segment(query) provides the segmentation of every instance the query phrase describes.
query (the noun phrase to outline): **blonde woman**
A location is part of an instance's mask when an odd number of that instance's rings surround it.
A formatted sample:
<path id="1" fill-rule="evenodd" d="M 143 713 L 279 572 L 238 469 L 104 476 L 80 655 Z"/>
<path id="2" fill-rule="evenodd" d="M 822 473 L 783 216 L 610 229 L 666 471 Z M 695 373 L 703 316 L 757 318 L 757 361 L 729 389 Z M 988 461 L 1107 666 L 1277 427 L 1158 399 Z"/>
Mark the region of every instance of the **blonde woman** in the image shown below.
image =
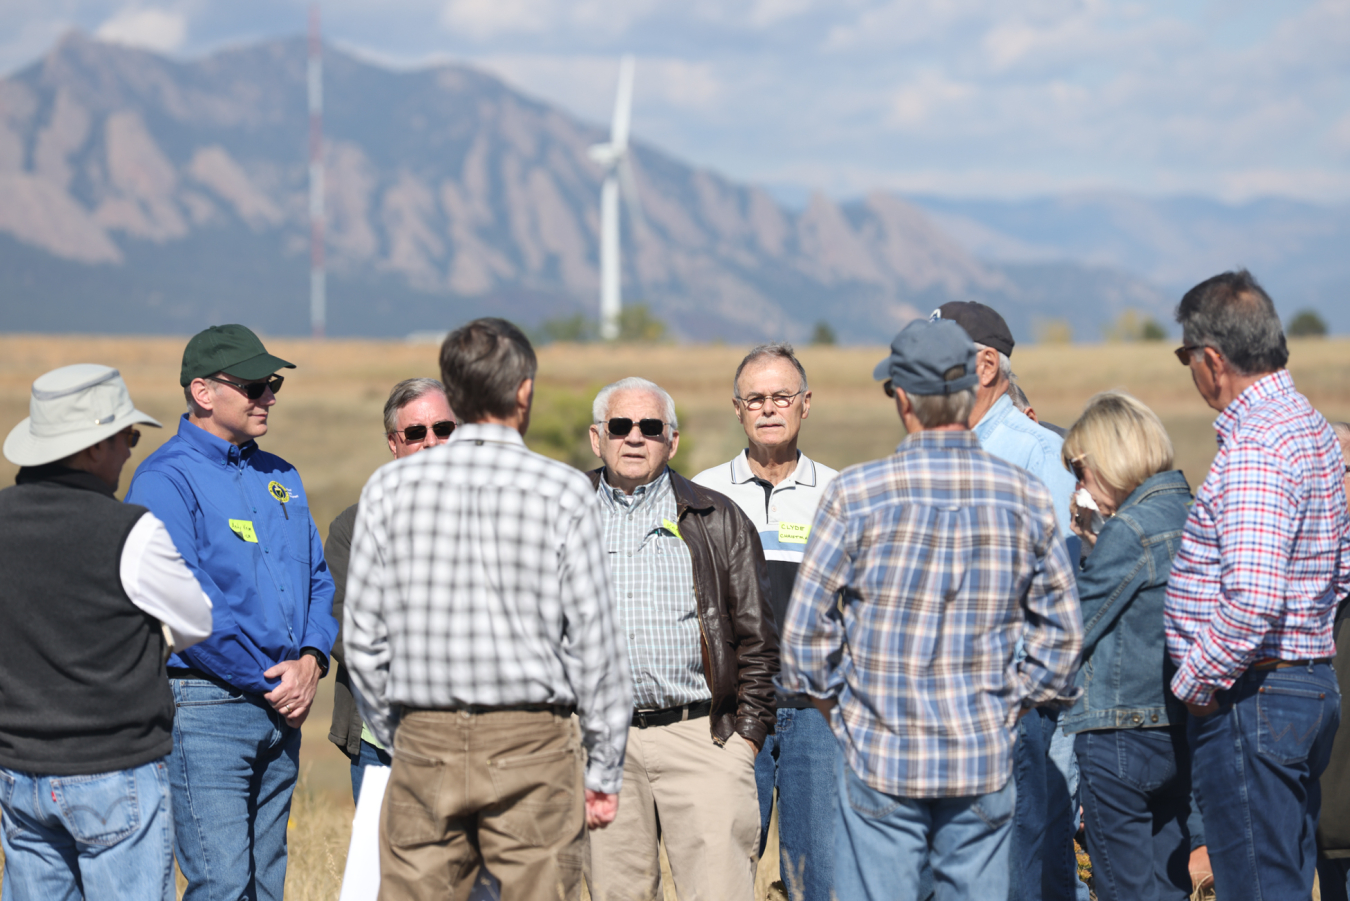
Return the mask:
<path id="1" fill-rule="evenodd" d="M 1062 458 L 1077 478 L 1073 528 L 1090 550 L 1077 572 L 1085 633 L 1082 664 L 1076 680 L 1084 693 L 1061 722 L 1066 733 L 1075 735 L 1084 819 L 1096 895 L 1102 901 L 1182 901 L 1190 895 L 1190 761 L 1186 746 L 1186 709 L 1168 690 L 1172 666 L 1166 655 L 1163 612 L 1168 575 L 1181 538 L 1191 494 L 1183 474 L 1173 468 L 1173 448 L 1161 421 L 1148 407 L 1125 393 L 1109 392 L 1095 395 L 1065 437 Z"/>

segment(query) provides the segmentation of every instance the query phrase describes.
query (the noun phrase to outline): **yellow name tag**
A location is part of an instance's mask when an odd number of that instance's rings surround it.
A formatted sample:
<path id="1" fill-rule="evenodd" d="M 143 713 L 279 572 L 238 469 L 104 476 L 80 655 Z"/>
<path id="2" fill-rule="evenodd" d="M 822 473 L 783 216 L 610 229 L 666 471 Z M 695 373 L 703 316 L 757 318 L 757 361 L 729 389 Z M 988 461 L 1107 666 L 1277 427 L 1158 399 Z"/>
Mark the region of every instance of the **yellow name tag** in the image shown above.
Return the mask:
<path id="1" fill-rule="evenodd" d="M 230 519 L 229 523 L 231 530 L 246 542 L 254 543 L 258 543 L 258 541 L 253 523 L 247 520 L 242 520 Z"/>
<path id="2" fill-rule="evenodd" d="M 671 533 L 675 537 L 678 539 L 683 540 L 677 524 L 667 519 L 662 519 L 662 527 Z"/>
<path id="3" fill-rule="evenodd" d="M 807 543 L 811 528 L 810 524 L 792 523 L 783 522 L 779 524 L 778 539 L 779 543 Z"/>

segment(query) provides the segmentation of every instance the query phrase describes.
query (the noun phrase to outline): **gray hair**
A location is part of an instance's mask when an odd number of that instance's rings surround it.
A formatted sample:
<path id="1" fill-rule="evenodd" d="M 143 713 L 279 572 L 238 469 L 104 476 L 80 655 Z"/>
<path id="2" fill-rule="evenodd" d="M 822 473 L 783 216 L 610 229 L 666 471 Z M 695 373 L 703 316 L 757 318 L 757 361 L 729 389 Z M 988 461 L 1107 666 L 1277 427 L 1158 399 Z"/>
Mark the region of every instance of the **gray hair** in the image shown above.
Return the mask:
<path id="1" fill-rule="evenodd" d="M 383 413 L 385 434 L 390 434 L 396 430 L 398 413 L 406 405 L 428 394 L 439 391 L 443 396 L 445 391 L 443 383 L 438 380 L 429 378 L 415 378 L 402 381 L 394 386 L 384 406 Z"/>
<path id="2" fill-rule="evenodd" d="M 1025 413 L 1031 406 L 1029 400 L 1014 375 L 1011 380 L 1006 393 L 1014 407 L 1021 412 Z"/>
<path id="3" fill-rule="evenodd" d="M 1198 284 L 1184 295 L 1176 311 L 1176 321 L 1182 325 L 1185 345 L 1211 347 L 1220 353 L 1240 375 L 1252 375 L 1268 373 L 1284 368 L 1289 358 L 1284 332 L 1271 298 L 1246 269 L 1235 272 L 1225 272 Z"/>
<path id="4" fill-rule="evenodd" d="M 1009 357 L 1001 351 L 997 351 L 998 355 L 998 368 L 999 380 L 1004 381 L 1011 382 L 1015 380 Z M 973 342 L 976 350 L 991 349 L 988 345 L 982 344 L 978 342 Z"/>
<path id="5" fill-rule="evenodd" d="M 1343 446 L 1350 446 L 1350 423 L 1338 421 L 1330 423 L 1338 439 Z"/>
<path id="6" fill-rule="evenodd" d="M 804 393 L 808 388 L 807 377 L 804 368 L 795 355 L 792 345 L 784 342 L 775 342 L 756 346 L 745 356 L 736 369 L 733 379 L 733 397 L 739 398 L 739 378 L 746 366 L 763 358 L 773 358 L 786 360 L 794 366 L 800 377 L 800 391 Z"/>
<path id="7" fill-rule="evenodd" d="M 593 403 L 592 412 L 593 422 L 598 423 L 605 421 L 612 396 L 617 392 L 634 390 L 648 392 L 663 400 L 665 420 L 672 430 L 679 430 L 674 403 L 669 393 L 652 381 L 638 377 L 627 377 L 603 387 L 598 393 Z"/>
<path id="8" fill-rule="evenodd" d="M 906 393 L 912 405 L 914 415 L 926 430 L 954 424 L 967 424 L 976 402 L 976 391 L 973 387 L 949 394 L 921 395 Z"/>

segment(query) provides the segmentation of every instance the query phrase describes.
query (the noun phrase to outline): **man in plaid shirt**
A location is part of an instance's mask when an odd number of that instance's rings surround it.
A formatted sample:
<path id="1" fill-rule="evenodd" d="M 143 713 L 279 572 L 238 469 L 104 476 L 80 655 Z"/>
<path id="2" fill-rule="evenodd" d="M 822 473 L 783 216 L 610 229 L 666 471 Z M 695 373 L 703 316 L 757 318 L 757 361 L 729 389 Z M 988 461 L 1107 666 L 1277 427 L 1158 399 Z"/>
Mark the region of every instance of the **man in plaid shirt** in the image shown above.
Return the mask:
<path id="1" fill-rule="evenodd" d="M 1197 494 L 1171 574 L 1165 613 L 1169 653 L 1178 668 L 1170 686 L 1193 714 L 1189 727 L 1195 786 L 1204 820 L 1217 895 L 1226 900 L 1310 897 L 1315 866 L 1315 829 L 1320 807 L 1319 777 L 1327 763 L 1341 711 L 1337 681 L 1330 664 L 1335 651 L 1332 628 L 1337 601 L 1350 589 L 1350 535 L 1338 442 L 1330 426 L 1293 387 L 1283 332 L 1271 299 L 1246 270 L 1218 275 L 1187 291 L 1176 312 L 1185 338 L 1176 355 L 1189 367 L 1198 393 L 1221 414 L 1215 422 L 1219 453 Z"/>
<path id="2" fill-rule="evenodd" d="M 817 511 L 782 633 L 782 690 L 812 696 L 843 746 L 835 831 L 835 894 L 842 899 L 917 897 L 923 863 L 930 858 L 942 898 L 1006 898 L 1009 889 L 1008 849 L 1013 812 L 1012 753 L 1018 716 L 1041 704 L 1069 700 L 1083 633 L 1075 582 L 1049 491 L 1034 476 L 983 451 L 966 424 L 975 400 L 976 350 L 965 330 L 950 320 L 914 321 L 893 340 L 891 356 L 877 367 L 910 435 L 891 457 L 844 470 L 827 490 Z M 1024 660 L 1014 654 L 1019 636 L 1026 643 Z"/>
<path id="3" fill-rule="evenodd" d="M 446 443 L 385 465 L 367 482 L 358 507 L 348 579 L 344 629 L 346 659 L 361 715 L 394 758 L 380 821 L 381 896 L 408 899 L 465 898 L 481 862 L 500 880 L 505 898 L 579 900 L 587 827 L 604 827 L 616 816 L 633 697 L 614 615 L 614 598 L 595 496 L 589 480 L 577 470 L 529 451 L 523 442 L 532 404 L 536 357 L 518 328 L 500 319 L 479 319 L 449 334 L 441 351 L 442 381 L 462 423 Z M 570 714 L 578 713 L 581 742 Z"/>

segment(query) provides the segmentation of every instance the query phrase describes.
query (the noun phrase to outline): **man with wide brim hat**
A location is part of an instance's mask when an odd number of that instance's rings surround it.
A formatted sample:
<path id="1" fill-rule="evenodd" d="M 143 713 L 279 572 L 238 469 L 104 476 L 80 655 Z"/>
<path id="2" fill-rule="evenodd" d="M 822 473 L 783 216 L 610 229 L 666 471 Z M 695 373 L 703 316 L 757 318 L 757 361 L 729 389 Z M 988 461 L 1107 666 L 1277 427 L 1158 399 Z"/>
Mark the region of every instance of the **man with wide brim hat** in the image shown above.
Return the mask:
<path id="1" fill-rule="evenodd" d="M 1013 723 L 1030 708 L 1077 695 L 1072 683 L 1083 634 L 1073 567 L 1058 532 L 1051 496 L 1038 478 L 984 450 L 968 425 L 978 386 L 977 348 L 954 321 L 914 321 L 896 336 L 879 370 L 908 434 L 892 456 L 847 468 L 831 483 L 818 507 L 782 631 L 780 689 L 810 696 L 828 720 L 842 748 L 835 821 L 835 895 L 840 899 L 920 898 L 924 872 L 929 862 L 945 897 L 1004 899 L 1009 893 L 1009 849 L 1016 792 L 1013 781 Z"/>
<path id="2" fill-rule="evenodd" d="M 188 647 L 211 634 L 212 606 L 177 551 L 162 522 L 142 507 L 120 504 L 114 496 L 122 468 L 140 437 L 135 425 L 161 426 L 154 418 L 136 409 L 116 368 L 79 363 L 49 372 L 33 382 L 29 415 L 5 438 L 4 456 L 21 467 L 14 486 L 0 492 L 0 668 L 0 806 L 4 814 L 5 897 L 98 897 L 175 898 L 173 856 L 164 836 L 173 832 L 166 760 L 171 748 L 174 707 L 163 663 L 168 650 Z"/>
<path id="3" fill-rule="evenodd" d="M 176 434 L 138 468 L 127 499 L 146 506 L 163 520 L 219 613 L 211 639 L 168 660 L 170 682 L 178 710 L 169 774 L 174 788 L 177 859 L 188 884 L 187 901 L 221 897 L 282 898 L 286 865 L 286 827 L 298 766 L 300 727 L 307 716 L 338 629 L 330 610 L 334 588 L 298 472 L 287 462 L 258 448 L 284 380 L 276 371 L 295 365 L 268 352 L 251 329 L 236 324 L 210 327 L 190 339 L 184 352 L 179 379 L 188 405 Z"/>

